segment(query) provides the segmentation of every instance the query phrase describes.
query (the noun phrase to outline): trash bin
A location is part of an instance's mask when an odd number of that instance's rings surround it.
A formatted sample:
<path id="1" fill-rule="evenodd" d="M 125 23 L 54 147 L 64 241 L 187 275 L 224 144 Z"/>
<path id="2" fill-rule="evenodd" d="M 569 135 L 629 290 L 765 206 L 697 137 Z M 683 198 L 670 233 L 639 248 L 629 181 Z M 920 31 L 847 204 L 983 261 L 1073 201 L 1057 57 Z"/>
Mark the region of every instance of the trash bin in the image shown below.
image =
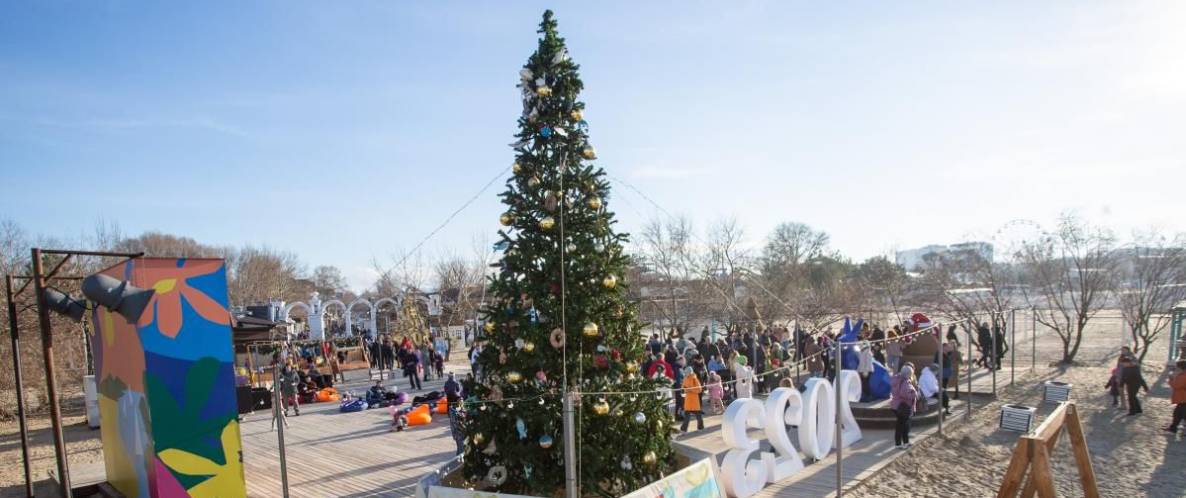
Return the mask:
<path id="1" fill-rule="evenodd" d="M 1032 426 L 1036 416 L 1036 408 L 1019 405 L 1004 405 L 1001 410 L 999 425 L 1000 429 L 1024 433 L 1028 433 Z"/>
<path id="2" fill-rule="evenodd" d="M 1069 383 L 1054 381 L 1045 381 L 1044 388 L 1043 400 L 1047 402 L 1062 402 L 1070 400 L 1071 390 L 1073 385 Z"/>

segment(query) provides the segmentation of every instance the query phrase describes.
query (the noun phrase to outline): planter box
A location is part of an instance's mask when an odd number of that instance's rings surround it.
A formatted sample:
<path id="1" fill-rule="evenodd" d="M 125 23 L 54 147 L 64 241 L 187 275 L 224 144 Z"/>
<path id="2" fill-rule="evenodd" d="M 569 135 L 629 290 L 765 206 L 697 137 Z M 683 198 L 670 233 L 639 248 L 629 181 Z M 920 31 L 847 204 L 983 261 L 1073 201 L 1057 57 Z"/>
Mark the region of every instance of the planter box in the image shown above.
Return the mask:
<path id="1" fill-rule="evenodd" d="M 705 458 L 691 464 L 661 480 L 652 483 L 622 497 L 625 498 L 651 498 L 657 496 L 667 496 L 678 497 L 693 496 L 699 498 L 726 498 L 725 494 L 716 478 L 715 465 L 711 459 Z M 461 469 L 460 456 L 446 463 L 443 467 L 421 479 L 417 484 L 415 492 L 416 498 L 471 498 L 478 495 L 474 491 L 479 491 L 482 498 L 543 498 L 522 495 L 504 494 L 450 487 L 447 483 L 452 475 Z"/>
<path id="2" fill-rule="evenodd" d="M 1044 388 L 1043 400 L 1047 402 L 1062 402 L 1070 400 L 1071 391 L 1073 384 L 1055 381 L 1045 381 Z"/>
<path id="3" fill-rule="evenodd" d="M 1036 408 L 1019 405 L 1004 405 L 1001 410 L 999 425 L 1000 429 L 1024 433 L 1028 433 L 1032 427 L 1036 416 Z"/>

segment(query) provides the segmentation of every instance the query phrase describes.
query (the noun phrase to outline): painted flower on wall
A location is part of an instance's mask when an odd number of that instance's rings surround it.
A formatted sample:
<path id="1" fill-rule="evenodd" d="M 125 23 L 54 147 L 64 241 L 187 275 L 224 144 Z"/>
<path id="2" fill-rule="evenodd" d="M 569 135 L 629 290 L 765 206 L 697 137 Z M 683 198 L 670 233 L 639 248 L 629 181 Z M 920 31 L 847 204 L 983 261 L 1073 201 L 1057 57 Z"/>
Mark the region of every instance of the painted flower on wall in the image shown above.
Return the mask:
<path id="1" fill-rule="evenodd" d="M 179 449 L 167 449 L 157 454 L 160 461 L 177 473 L 192 476 L 209 476 L 208 478 L 188 489 L 188 494 L 194 498 L 210 497 L 215 498 L 232 498 L 246 495 L 243 483 L 243 468 L 240 459 L 240 439 L 238 421 L 233 419 L 223 428 L 220 439 L 222 446 L 224 463 L 220 464 L 198 455 Z"/>
<path id="2" fill-rule="evenodd" d="M 140 275 L 141 281 L 150 282 L 152 287 L 156 292 L 138 323 L 140 327 L 147 326 L 157 319 L 159 332 L 170 338 L 176 337 L 182 326 L 182 299 L 188 304 L 204 319 L 220 324 L 229 324 L 229 314 L 226 307 L 200 290 L 190 285 L 188 279 L 210 274 L 220 270 L 224 263 L 220 260 L 183 260 L 174 267 L 162 266 L 143 267 L 137 268 L 137 272 L 144 272 Z"/>

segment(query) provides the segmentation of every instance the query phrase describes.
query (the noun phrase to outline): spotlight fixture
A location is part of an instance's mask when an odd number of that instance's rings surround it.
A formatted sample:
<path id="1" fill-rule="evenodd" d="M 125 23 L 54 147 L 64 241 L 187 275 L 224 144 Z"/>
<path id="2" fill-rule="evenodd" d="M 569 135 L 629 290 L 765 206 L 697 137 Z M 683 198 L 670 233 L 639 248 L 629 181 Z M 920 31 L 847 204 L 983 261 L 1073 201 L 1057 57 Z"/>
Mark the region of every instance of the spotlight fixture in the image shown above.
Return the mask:
<path id="1" fill-rule="evenodd" d="M 119 314 L 131 322 L 136 322 L 148 305 L 155 292 L 153 289 L 144 289 L 136 287 L 125 281 L 121 281 L 107 275 L 97 274 L 85 278 L 82 283 L 82 292 L 89 299 Z"/>

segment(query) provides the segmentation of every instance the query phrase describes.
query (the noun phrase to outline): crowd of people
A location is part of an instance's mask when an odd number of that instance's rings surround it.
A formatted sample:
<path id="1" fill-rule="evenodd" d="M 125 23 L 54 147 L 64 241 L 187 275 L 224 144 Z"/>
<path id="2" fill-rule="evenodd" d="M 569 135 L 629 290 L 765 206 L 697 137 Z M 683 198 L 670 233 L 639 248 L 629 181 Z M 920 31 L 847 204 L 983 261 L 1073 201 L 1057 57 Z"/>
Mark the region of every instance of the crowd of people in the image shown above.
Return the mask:
<path id="1" fill-rule="evenodd" d="M 367 339 L 365 344 L 371 368 L 379 371 L 381 378 L 385 371 L 394 372 L 398 369 L 409 382 L 409 390 L 415 391 L 423 389 L 422 382 L 444 377 L 444 366 L 450 357 L 451 347 L 449 341 L 442 337 L 431 339 L 414 340 L 405 335 L 397 342 L 389 335 L 383 335 L 375 340 Z"/>
<path id="2" fill-rule="evenodd" d="M 719 414 L 731 400 L 762 394 L 776 387 L 794 387 L 800 375 L 834 380 L 836 373 L 836 343 L 840 334 L 830 328 L 814 335 L 802 329 L 739 325 L 728 328 L 719 338 L 705 326 L 697 337 L 680 331 L 666 339 L 654 333 L 647 342 L 647 357 L 641 371 L 651 378 L 665 378 L 671 382 L 672 409 L 676 417 L 684 420 L 681 429 L 685 431 L 694 417 L 702 428 L 702 413 Z M 905 351 L 917 338 L 910 332 L 918 328 L 908 323 L 884 328 L 866 322 L 858 332 L 856 369 L 862 382 L 862 401 L 870 401 L 870 382 L 875 361 L 885 366 L 891 377 L 890 408 L 899 419 L 898 432 L 899 447 L 909 448 L 910 417 L 929 400 L 934 399 L 950 415 L 950 399 L 960 398 L 959 373 L 965 361 L 957 325 L 945 327 L 938 325 L 925 329 L 940 341 L 933 363 L 920 368 L 903 360 Z M 973 344 L 980 353 L 975 366 L 987 369 L 1000 369 L 1003 358 L 1009 349 L 1001 325 L 991 326 L 986 322 L 976 328 Z M 948 390 L 954 389 L 954 396 L 949 399 Z"/>

